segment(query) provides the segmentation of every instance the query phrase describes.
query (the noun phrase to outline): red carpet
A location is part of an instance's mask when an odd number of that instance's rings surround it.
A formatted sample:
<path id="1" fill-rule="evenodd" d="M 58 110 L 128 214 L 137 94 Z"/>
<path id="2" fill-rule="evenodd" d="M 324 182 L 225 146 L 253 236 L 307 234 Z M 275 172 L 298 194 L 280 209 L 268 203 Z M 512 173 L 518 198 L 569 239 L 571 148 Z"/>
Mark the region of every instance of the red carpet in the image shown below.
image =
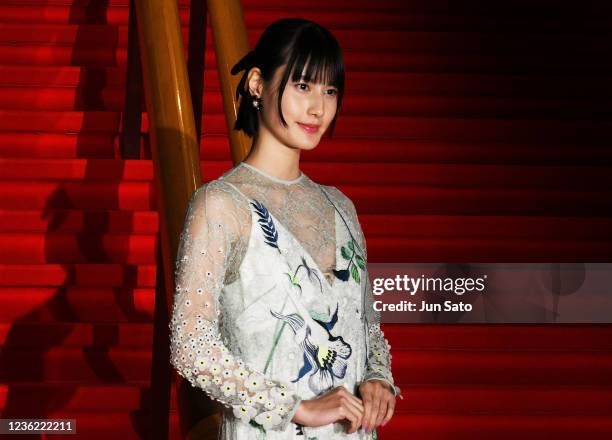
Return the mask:
<path id="1" fill-rule="evenodd" d="M 303 16 L 330 27 L 344 48 L 348 72 L 345 102 L 334 136 L 303 156 L 303 171 L 315 180 L 338 187 L 354 200 L 367 238 L 371 262 L 532 262 L 609 261 L 612 247 L 612 116 L 611 39 L 612 7 L 608 2 L 511 2 L 506 5 L 477 0 L 455 3 L 442 0 L 397 1 L 243 0 L 251 46 L 268 23 L 285 16 Z M 129 0 L 0 0 L 0 418 L 76 418 L 79 439 L 148 438 L 150 431 L 150 370 L 158 222 L 145 114 L 142 126 L 143 161 L 121 160 L 117 145 L 123 104 Z M 378 432 L 382 439 L 600 439 L 612 437 L 612 326 L 604 325 L 387 325 L 383 327 L 392 346 L 394 376 L 404 392 L 393 420 Z M 215 178 L 231 166 L 210 29 L 207 40 L 202 151 L 204 180 Z M 171 438 L 179 438 L 174 389 L 172 395 Z M 187 34 L 188 0 L 179 0 L 184 36 Z"/>

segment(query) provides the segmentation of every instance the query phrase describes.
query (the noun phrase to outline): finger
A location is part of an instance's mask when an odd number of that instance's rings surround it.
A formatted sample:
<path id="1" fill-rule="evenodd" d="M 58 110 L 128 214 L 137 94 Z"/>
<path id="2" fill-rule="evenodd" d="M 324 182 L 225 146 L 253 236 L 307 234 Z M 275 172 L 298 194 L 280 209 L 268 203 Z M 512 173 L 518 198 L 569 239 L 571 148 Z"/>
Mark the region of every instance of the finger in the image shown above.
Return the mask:
<path id="1" fill-rule="evenodd" d="M 338 386 L 335 390 L 340 400 L 342 412 L 342 418 L 346 418 L 350 423 L 348 430 L 348 433 L 352 433 L 358 430 L 363 417 L 363 404 L 359 398 L 354 395 L 343 386 Z"/>
<path id="2" fill-rule="evenodd" d="M 347 425 L 348 425 L 347 432 L 350 433 L 353 428 L 353 424 L 354 416 L 351 411 L 343 407 L 341 409 L 341 419 L 338 421 L 344 422 L 348 422 Z"/>
<path id="3" fill-rule="evenodd" d="M 368 424 L 371 416 L 372 410 L 372 396 L 370 392 L 366 392 L 362 394 L 362 396 L 364 409 L 363 413 L 362 424 L 362 428 L 364 429 L 368 429 L 369 425 Z"/>
<path id="4" fill-rule="evenodd" d="M 390 401 L 387 408 L 387 412 L 385 418 L 383 419 L 382 426 L 386 425 L 393 415 L 394 414 L 395 404 L 396 403 L 395 398 L 395 397 L 390 400 Z"/>
<path id="5" fill-rule="evenodd" d="M 351 433 L 354 432 L 355 420 L 355 416 L 350 410 L 346 409 L 345 410 L 345 418 L 348 422 L 349 427 L 348 425 L 347 433 Z"/>
<path id="6" fill-rule="evenodd" d="M 358 410 L 347 401 L 349 400 L 344 400 L 343 403 L 344 414 L 349 421 L 350 425 L 348 433 L 352 433 L 357 430 L 361 422 L 361 416 Z"/>
<path id="7" fill-rule="evenodd" d="M 358 405 L 362 405 L 362 400 L 349 391 L 343 386 L 339 386 L 338 388 L 337 386 L 338 393 L 349 398 Z"/>
<path id="8" fill-rule="evenodd" d="M 361 427 L 363 420 L 363 411 L 358 407 L 351 401 L 347 401 L 346 405 L 347 405 L 348 410 L 350 410 L 355 417 L 355 426 L 353 427 L 355 431 Z"/>
<path id="9" fill-rule="evenodd" d="M 337 391 L 340 405 L 340 410 L 341 418 L 349 421 L 350 425 L 347 432 L 354 432 L 355 426 L 360 423 L 361 415 L 355 404 L 351 398 L 351 393 L 343 387 L 339 387 Z"/>
<path id="10" fill-rule="evenodd" d="M 357 412 L 361 416 L 364 411 L 364 408 L 362 400 L 358 398 L 343 387 L 342 386 L 342 390 L 340 392 L 341 396 L 346 399 L 348 405 L 350 405 L 355 408 Z"/>
<path id="11" fill-rule="evenodd" d="M 355 432 L 361 424 L 364 408 L 361 400 L 354 395 L 344 387 L 341 386 L 336 389 L 340 399 L 341 404 L 345 409 L 346 411 L 350 411 L 353 417 L 350 420 L 351 424 L 348 430 L 349 433 Z"/>
<path id="12" fill-rule="evenodd" d="M 375 426 L 376 427 L 380 426 L 385 415 L 387 411 L 388 403 L 387 397 L 383 395 L 380 400 L 380 404 L 378 414 L 376 419 Z"/>
<path id="13" fill-rule="evenodd" d="M 353 394 L 347 390 L 347 391 L 346 395 L 349 397 L 353 404 L 362 410 L 363 410 L 363 400 Z"/>
<path id="14" fill-rule="evenodd" d="M 369 415 L 368 422 L 370 430 L 370 432 L 373 431 L 378 413 L 380 405 L 380 395 L 378 392 L 374 392 L 373 395 L 371 402 L 371 411 Z"/>

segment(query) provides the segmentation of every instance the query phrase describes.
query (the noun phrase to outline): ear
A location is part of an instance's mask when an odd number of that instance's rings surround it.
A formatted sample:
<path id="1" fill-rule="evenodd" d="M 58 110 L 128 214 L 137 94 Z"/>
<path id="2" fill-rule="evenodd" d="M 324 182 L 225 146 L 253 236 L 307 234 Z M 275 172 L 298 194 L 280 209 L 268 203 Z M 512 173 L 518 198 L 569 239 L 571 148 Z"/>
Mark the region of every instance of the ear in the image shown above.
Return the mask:
<path id="1" fill-rule="evenodd" d="M 257 67 L 254 67 L 250 69 L 247 77 L 246 86 L 247 89 L 252 96 L 261 97 L 263 90 L 263 79 L 261 74 L 261 70 Z"/>

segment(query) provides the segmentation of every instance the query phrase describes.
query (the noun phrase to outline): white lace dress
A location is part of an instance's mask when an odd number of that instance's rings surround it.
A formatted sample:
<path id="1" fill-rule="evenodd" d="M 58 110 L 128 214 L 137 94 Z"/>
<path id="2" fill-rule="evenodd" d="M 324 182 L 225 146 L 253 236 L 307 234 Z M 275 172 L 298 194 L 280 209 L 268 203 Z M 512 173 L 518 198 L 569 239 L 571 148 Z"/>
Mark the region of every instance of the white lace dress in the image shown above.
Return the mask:
<path id="1" fill-rule="evenodd" d="M 294 180 L 279 180 L 242 161 L 219 178 L 203 185 L 194 192 L 187 209 L 176 262 L 174 304 L 171 322 L 171 362 L 181 376 L 224 405 L 220 439 L 375 439 L 376 433 L 366 434 L 362 428 L 352 434 L 346 434 L 346 424 L 336 423 L 316 428 L 303 426 L 291 421 L 301 400 L 316 397 L 337 386 L 344 386 L 357 396 L 360 382 L 379 378 L 392 386 L 396 396 L 400 393 L 391 375 L 389 345 L 380 329 L 380 316 L 372 309 L 372 292 L 367 270 L 366 244 L 352 201 L 334 187 L 317 184 L 303 173 Z"/>

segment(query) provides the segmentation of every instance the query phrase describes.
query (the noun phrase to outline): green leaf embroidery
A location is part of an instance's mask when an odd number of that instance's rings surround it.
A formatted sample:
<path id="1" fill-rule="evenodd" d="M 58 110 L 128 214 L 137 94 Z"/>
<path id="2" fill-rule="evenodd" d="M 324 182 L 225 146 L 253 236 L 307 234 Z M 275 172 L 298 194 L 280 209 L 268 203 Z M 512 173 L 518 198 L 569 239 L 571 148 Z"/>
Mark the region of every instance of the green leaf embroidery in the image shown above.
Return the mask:
<path id="1" fill-rule="evenodd" d="M 355 257 L 357 265 L 362 269 L 365 269 L 365 263 L 362 257 L 358 254 L 356 254 Z"/>
<path id="2" fill-rule="evenodd" d="M 296 285 L 298 284 L 296 280 L 297 280 L 297 279 L 296 275 L 292 274 L 288 274 L 290 278 L 290 281 L 292 285 Z"/>
<path id="3" fill-rule="evenodd" d="M 359 284 L 360 282 L 360 277 L 359 272 L 356 265 L 353 264 L 351 267 L 351 274 L 354 280 Z"/>
<path id="4" fill-rule="evenodd" d="M 348 241 L 347 246 L 350 250 L 350 252 L 345 246 L 341 246 L 341 254 L 344 259 L 349 261 L 346 269 L 342 271 L 334 271 L 337 277 L 344 281 L 348 281 L 348 274 L 350 271 L 350 275 L 359 285 L 361 278 L 359 272 L 359 268 L 365 271 L 366 267 L 365 261 L 362 256 L 358 254 L 355 248 L 356 243 L 352 237 L 350 241 Z M 339 272 L 346 272 L 346 277 L 339 276 Z"/>
<path id="5" fill-rule="evenodd" d="M 311 318 L 318 320 L 325 323 L 329 322 L 331 319 L 331 317 L 329 313 L 319 313 L 315 311 L 311 310 L 309 310 L 309 315 L 310 313 Z"/>
<path id="6" fill-rule="evenodd" d="M 349 251 L 343 246 L 342 245 L 341 250 L 342 257 L 346 259 L 346 260 L 350 260 L 351 258 Z"/>
<path id="7" fill-rule="evenodd" d="M 255 420 L 251 419 L 249 422 L 249 424 L 255 427 L 260 430 L 260 432 L 265 434 L 266 432 L 266 431 L 261 424 L 257 423 Z"/>

